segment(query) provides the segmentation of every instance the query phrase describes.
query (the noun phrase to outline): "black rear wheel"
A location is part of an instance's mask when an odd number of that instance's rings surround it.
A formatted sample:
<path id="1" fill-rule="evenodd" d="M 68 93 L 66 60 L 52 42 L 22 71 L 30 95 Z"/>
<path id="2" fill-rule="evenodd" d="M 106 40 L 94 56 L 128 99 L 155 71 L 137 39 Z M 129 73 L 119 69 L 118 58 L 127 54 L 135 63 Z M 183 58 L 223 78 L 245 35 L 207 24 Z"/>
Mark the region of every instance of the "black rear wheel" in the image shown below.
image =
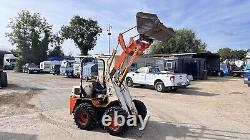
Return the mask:
<path id="1" fill-rule="evenodd" d="M 111 117 L 112 119 L 111 123 L 109 124 L 111 125 L 105 126 L 104 124 L 104 128 L 108 131 L 107 132 L 110 134 L 114 136 L 120 136 L 124 134 L 127 130 L 128 127 L 126 123 L 127 121 L 127 117 L 128 115 L 126 111 L 119 106 L 114 106 L 109 108 L 105 111 L 104 115 L 107 115 Z M 118 125 L 114 122 L 122 123 L 120 118 L 117 118 L 117 120 L 115 120 L 114 113 L 117 112 L 117 114 L 123 116 L 124 120 L 123 119 L 124 123 L 123 125 Z"/>
<path id="2" fill-rule="evenodd" d="M 165 90 L 165 86 L 163 82 L 157 82 L 155 85 L 155 89 L 159 92 L 164 92 Z"/>
<path id="3" fill-rule="evenodd" d="M 77 126 L 81 129 L 86 130 L 90 130 L 94 128 L 97 124 L 97 118 L 98 118 L 95 108 L 91 105 L 87 103 L 82 103 L 80 104 L 75 108 L 74 113 L 73 112 L 75 122 Z"/>

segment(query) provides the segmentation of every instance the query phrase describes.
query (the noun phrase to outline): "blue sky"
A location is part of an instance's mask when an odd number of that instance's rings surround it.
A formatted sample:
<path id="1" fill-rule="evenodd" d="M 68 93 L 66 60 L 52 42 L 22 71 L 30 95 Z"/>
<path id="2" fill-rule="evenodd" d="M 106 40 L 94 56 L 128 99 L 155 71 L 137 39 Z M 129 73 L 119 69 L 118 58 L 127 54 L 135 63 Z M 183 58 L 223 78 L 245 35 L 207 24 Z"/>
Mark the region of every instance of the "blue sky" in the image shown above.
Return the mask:
<path id="1" fill-rule="evenodd" d="M 15 17 L 22 10 L 28 10 L 32 12 L 38 12 L 47 19 L 49 23 L 53 25 L 53 31 L 55 32 L 59 31 L 62 25 L 67 25 L 70 19 L 75 15 L 79 15 L 85 18 L 91 18 L 98 21 L 98 23 L 104 31 L 98 38 L 97 44 L 95 48 L 91 53 L 108 53 L 108 37 L 107 33 L 108 25 L 112 24 L 112 30 L 111 43 L 113 48 L 117 45 L 117 34 L 135 25 L 135 16 L 138 11 L 150 12 L 157 14 L 160 19 L 163 23 L 176 29 L 183 28 L 189 28 L 196 32 L 198 37 L 207 43 L 208 49 L 213 52 L 217 51 L 220 47 L 229 47 L 235 49 L 250 49 L 250 0 L 189 0 L 159 0 L 155 1 L 151 0 L 127 0 L 123 1 L 113 0 L 43 0 L 39 1 L 35 0 L 1 0 L 0 11 L 0 49 L 9 49 L 13 48 L 4 34 L 8 31 L 7 25 L 11 18 Z M 74 45 L 73 41 L 69 40 L 64 42 L 63 49 L 66 54 L 72 52 L 75 56 L 80 52 Z M 127 35 L 128 37 L 136 32 L 133 32 Z"/>

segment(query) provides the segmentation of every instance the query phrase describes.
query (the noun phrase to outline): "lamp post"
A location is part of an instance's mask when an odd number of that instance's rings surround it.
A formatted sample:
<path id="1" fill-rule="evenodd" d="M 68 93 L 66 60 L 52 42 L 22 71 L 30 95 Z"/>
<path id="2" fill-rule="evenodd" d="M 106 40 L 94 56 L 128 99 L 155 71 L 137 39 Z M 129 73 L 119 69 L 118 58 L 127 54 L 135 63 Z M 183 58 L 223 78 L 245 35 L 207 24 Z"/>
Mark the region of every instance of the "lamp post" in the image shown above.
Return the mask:
<path id="1" fill-rule="evenodd" d="M 112 26 L 109 24 L 109 27 L 107 31 L 108 31 L 109 41 L 109 56 L 110 54 L 110 39 Z"/>

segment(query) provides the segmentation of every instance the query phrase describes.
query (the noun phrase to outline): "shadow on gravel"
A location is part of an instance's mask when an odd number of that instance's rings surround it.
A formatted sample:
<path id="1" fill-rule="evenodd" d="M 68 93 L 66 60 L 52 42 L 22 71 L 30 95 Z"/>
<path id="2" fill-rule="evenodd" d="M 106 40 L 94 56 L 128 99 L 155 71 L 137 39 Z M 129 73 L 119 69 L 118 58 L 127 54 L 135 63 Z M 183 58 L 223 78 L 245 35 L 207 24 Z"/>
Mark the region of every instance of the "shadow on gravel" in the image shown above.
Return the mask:
<path id="1" fill-rule="evenodd" d="M 27 89 L 27 88 L 19 86 L 20 85 L 14 84 L 8 84 L 8 87 L 6 89 L 20 90 L 24 90 Z"/>
<path id="2" fill-rule="evenodd" d="M 188 88 L 186 89 L 180 89 L 176 92 L 172 93 L 175 94 L 180 94 L 187 95 L 202 96 L 215 96 L 220 94 L 218 94 L 212 93 L 200 91 L 197 90 L 199 89 Z"/>
<path id="3" fill-rule="evenodd" d="M 180 94 L 187 95 L 202 96 L 215 96 L 220 94 L 211 93 L 207 92 L 200 91 L 199 92 L 200 88 L 194 87 L 188 87 L 186 88 L 181 88 L 174 92 L 173 91 L 169 92 L 163 92 L 166 94 Z M 137 85 L 139 86 L 135 86 L 132 88 L 139 88 L 144 89 L 155 90 L 153 91 L 157 92 L 154 88 L 153 86 L 143 86 Z"/>
<path id="4" fill-rule="evenodd" d="M 31 109 L 34 108 L 34 105 L 28 103 L 29 100 L 35 95 L 39 93 L 39 91 L 43 90 L 44 89 L 34 88 L 30 88 L 30 89 L 26 91 L 28 92 L 22 93 L 14 92 L 8 93 L 1 95 L 0 96 L 0 106 L 5 105 L 3 106 L 9 105 L 20 108 L 20 107 L 23 108 L 27 108 Z"/>
<path id="5" fill-rule="evenodd" d="M 20 133 L 22 134 L 16 133 L 2 132 L 0 132 L 0 140 L 37 140 L 37 135 L 29 134 L 24 134 Z"/>
<path id="6" fill-rule="evenodd" d="M 194 81 L 203 82 L 221 82 L 232 81 L 236 81 L 244 78 L 238 77 L 226 76 L 224 77 L 208 77 L 208 79 L 206 80 L 196 80 Z"/>
<path id="7" fill-rule="evenodd" d="M 3 89 L 19 90 L 30 90 L 28 89 L 33 90 L 45 90 L 45 89 L 33 87 L 23 87 L 16 84 L 8 84 L 8 87 Z"/>
<path id="8" fill-rule="evenodd" d="M 232 92 L 227 94 L 231 95 L 242 94 L 245 94 L 242 92 Z"/>
<path id="9" fill-rule="evenodd" d="M 167 137 L 179 139 L 187 138 L 190 139 L 209 139 L 214 140 L 235 139 L 249 139 L 250 137 L 250 133 L 245 133 L 233 131 L 210 129 L 204 126 L 188 124 L 181 123 L 179 124 L 168 122 L 167 123 L 163 122 L 149 121 L 147 126 L 145 130 L 143 131 L 139 131 L 138 128 L 131 128 L 124 136 L 124 137 L 133 139 L 154 140 L 164 140 L 168 139 Z"/>

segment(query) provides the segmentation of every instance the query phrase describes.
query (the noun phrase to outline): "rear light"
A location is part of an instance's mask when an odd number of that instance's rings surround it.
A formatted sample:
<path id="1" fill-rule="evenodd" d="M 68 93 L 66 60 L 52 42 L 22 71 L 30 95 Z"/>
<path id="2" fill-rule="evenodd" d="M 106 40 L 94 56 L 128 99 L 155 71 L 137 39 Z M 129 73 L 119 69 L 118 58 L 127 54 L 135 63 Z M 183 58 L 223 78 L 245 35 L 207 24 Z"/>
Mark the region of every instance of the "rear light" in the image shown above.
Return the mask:
<path id="1" fill-rule="evenodd" d="M 170 81 L 173 82 L 175 81 L 175 76 L 170 76 Z"/>

